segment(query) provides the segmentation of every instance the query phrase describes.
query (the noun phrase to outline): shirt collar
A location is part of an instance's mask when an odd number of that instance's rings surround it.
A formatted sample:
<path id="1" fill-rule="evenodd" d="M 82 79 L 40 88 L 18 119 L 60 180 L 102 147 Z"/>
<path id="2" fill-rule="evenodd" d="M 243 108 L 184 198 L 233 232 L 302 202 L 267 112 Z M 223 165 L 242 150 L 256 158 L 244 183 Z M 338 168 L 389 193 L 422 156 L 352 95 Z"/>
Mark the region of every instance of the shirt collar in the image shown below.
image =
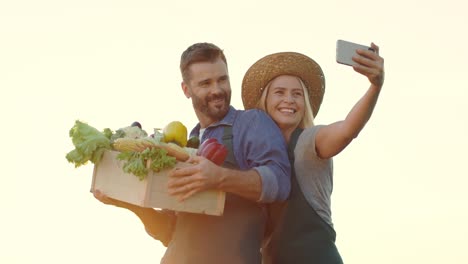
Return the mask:
<path id="1" fill-rule="evenodd" d="M 218 126 L 225 125 L 232 126 L 233 122 L 234 122 L 237 110 L 232 106 L 231 107 L 230 105 L 229 110 L 225 117 L 220 121 L 212 124 L 207 127 L 207 129 Z M 198 136 L 199 134 L 200 127 L 200 123 L 197 123 L 197 124 L 192 130 L 190 134 L 191 136 L 195 135 Z"/>

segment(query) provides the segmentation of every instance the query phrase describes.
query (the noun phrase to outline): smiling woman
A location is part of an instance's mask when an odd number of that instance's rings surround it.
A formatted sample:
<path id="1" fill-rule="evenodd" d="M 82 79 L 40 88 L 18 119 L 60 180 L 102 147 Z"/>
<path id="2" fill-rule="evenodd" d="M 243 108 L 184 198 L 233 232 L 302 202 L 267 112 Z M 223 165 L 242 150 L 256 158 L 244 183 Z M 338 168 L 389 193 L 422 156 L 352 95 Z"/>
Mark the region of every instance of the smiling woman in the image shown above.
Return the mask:
<path id="1" fill-rule="evenodd" d="M 275 121 L 282 131 L 288 131 L 285 133 L 290 135 L 297 127 L 305 127 L 302 123 L 304 119 L 306 109 L 305 108 L 306 103 L 305 98 L 307 91 L 299 77 L 288 75 L 281 75 L 272 80 L 266 87 L 262 97 L 259 102 L 260 104 L 264 103 L 266 110 Z M 266 97 L 268 97 L 268 103 L 266 103 Z"/>
<path id="2" fill-rule="evenodd" d="M 275 204 L 269 208 L 270 228 L 263 254 L 264 263 L 330 263 L 337 264 L 343 262 L 335 244 L 336 236 L 331 217 L 331 197 L 333 186 L 333 168 L 332 157 L 342 151 L 362 129 L 371 115 L 383 84 L 383 60 L 378 54 L 378 47 L 372 43 L 376 53 L 361 49 L 354 60 L 357 64 L 353 69 L 369 78 L 371 84 L 369 90 L 351 111 L 346 119 L 326 126 L 314 126 L 312 112 L 318 113 L 325 86 L 322 70 L 316 62 L 303 54 L 289 52 L 272 54 L 264 57 L 251 66 L 244 77 L 243 86 L 243 99 L 246 108 L 257 103 L 257 107 L 267 112 L 279 127 L 288 144 L 288 152 L 292 167 L 291 192 L 288 202 L 284 204 Z M 250 94 L 256 94 L 256 97 L 246 97 Z M 254 83 L 250 80 L 261 80 Z"/>

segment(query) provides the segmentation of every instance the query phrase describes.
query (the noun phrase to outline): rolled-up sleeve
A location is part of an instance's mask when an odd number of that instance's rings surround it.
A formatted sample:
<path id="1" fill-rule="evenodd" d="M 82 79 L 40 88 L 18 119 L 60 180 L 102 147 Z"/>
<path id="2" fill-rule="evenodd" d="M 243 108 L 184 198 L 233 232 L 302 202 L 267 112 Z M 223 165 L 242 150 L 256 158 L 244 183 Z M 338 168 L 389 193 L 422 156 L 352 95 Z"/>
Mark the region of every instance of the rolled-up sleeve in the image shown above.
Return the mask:
<path id="1" fill-rule="evenodd" d="M 261 178 L 262 184 L 262 192 L 258 202 L 270 203 L 276 201 L 282 201 L 287 198 L 287 194 L 284 188 L 284 184 L 280 184 L 281 178 L 278 178 L 270 168 L 266 166 L 261 166 L 263 167 L 258 167 L 254 168 L 259 174 Z M 279 188 L 282 185 L 283 188 Z"/>
<path id="2" fill-rule="evenodd" d="M 288 198 L 290 190 L 290 171 L 291 169 L 288 157 L 286 143 L 282 135 L 280 130 L 269 116 L 261 110 L 248 110 L 241 116 L 239 122 L 235 122 L 240 126 L 239 129 L 240 136 L 234 136 L 234 142 L 239 144 L 234 144 L 234 149 L 236 157 L 242 156 L 246 159 L 238 159 L 239 166 L 244 169 L 254 169 L 259 173 L 262 183 L 262 189 L 261 196 L 258 202 L 267 203 L 278 201 L 283 201 Z"/>

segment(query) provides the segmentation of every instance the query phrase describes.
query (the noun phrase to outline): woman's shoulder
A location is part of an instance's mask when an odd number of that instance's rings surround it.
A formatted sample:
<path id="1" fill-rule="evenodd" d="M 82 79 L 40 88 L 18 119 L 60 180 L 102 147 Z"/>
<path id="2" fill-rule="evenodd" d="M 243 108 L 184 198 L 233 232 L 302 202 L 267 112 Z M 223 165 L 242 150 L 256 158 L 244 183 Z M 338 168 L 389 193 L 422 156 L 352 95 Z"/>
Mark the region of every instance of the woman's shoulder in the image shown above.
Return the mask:
<path id="1" fill-rule="evenodd" d="M 315 125 L 304 129 L 299 138 L 300 140 L 302 136 L 302 139 L 309 138 L 315 138 L 315 137 L 317 133 L 324 125 Z"/>
<path id="2" fill-rule="evenodd" d="M 316 156 L 317 155 L 315 147 L 315 140 L 317 133 L 323 126 L 324 125 L 316 125 L 303 129 L 302 133 L 299 135 L 295 149 L 295 151 L 296 155 Z"/>

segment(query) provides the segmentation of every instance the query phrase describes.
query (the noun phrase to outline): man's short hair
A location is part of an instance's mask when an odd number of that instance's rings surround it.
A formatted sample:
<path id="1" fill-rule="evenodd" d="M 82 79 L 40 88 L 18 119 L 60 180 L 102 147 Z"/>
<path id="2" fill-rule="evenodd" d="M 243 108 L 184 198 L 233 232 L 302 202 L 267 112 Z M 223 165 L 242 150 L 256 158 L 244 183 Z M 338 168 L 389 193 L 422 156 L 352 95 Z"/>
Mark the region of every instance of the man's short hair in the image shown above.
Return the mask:
<path id="1" fill-rule="evenodd" d="M 187 48 L 181 55 L 180 66 L 180 70 L 182 75 L 183 81 L 187 83 L 190 78 L 189 73 L 189 68 L 191 64 L 202 62 L 215 62 L 219 58 L 221 58 L 227 66 L 227 61 L 225 56 L 222 50 L 217 46 L 211 43 L 196 43 Z"/>

